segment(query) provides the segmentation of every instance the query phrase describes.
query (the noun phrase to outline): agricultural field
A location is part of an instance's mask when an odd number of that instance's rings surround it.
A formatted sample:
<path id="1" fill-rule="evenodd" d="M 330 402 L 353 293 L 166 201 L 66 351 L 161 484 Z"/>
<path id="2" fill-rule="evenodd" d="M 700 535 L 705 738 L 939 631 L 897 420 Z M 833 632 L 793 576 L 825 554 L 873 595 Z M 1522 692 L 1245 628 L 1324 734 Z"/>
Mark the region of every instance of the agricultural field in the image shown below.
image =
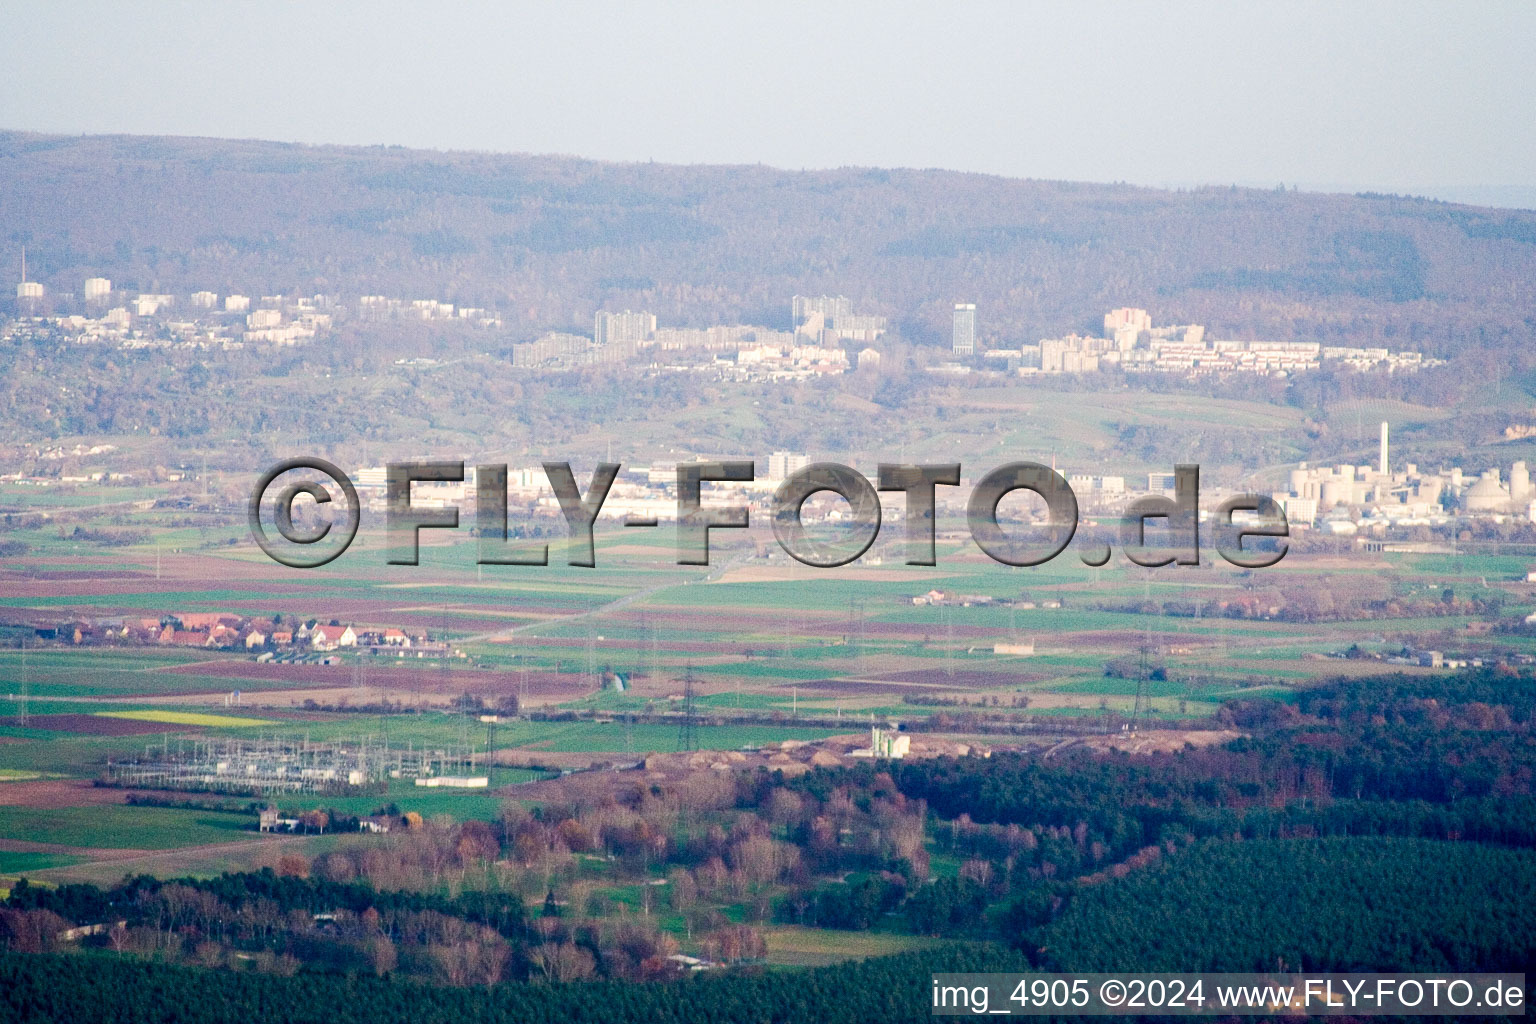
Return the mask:
<path id="1" fill-rule="evenodd" d="M 764 933 L 768 948 L 767 961 L 772 965 L 790 967 L 820 966 L 850 960 L 923 949 L 936 945 L 934 940 L 908 934 L 875 931 L 852 933 L 828 929 L 793 926 L 767 928 Z"/>
<path id="2" fill-rule="evenodd" d="M 365 530 L 346 559 L 312 572 L 283 569 L 256 553 L 239 524 L 210 515 L 206 528 L 164 523 L 150 541 L 101 551 L 38 527 L 13 531 L 28 549 L 0 570 L 0 623 L 218 613 L 396 628 L 438 639 L 452 655 L 334 653 L 335 663 L 260 661 L 247 651 L 19 640 L 18 628 L 0 626 L 0 844 L 38 844 L 7 851 L 0 873 L 101 871 L 73 849 L 183 851 L 197 864 L 196 849 L 244 839 L 250 815 L 129 806 L 116 791 L 15 789 L 55 779 L 87 784 L 113 764 L 205 739 L 464 748 L 494 770 L 488 790 L 452 792 L 392 783 L 383 793 L 285 796 L 283 809 L 368 814 L 386 804 L 423 814 L 490 820 L 545 768 L 627 763 L 680 748 L 683 711 L 692 690 L 695 746 L 726 751 L 860 732 L 878 721 L 927 722 L 929 730 L 987 747 L 1008 747 L 1009 737 L 974 729 L 978 717 L 1030 726 L 1048 743 L 1053 730 L 1200 724 L 1234 698 L 1290 695 L 1323 676 L 1439 672 L 1380 659 L 1412 645 L 1484 657 L 1536 656 L 1536 634 L 1485 626 L 1517 622 L 1536 607 L 1536 588 L 1523 580 L 1536 551 L 1491 544 L 1454 554 L 1379 554 L 1357 557 L 1298 552 L 1267 573 L 1242 572 L 1224 564 L 1155 572 L 1122 564 L 1091 570 L 1068 555 L 1034 569 L 1012 569 L 980 556 L 968 539 L 940 530 L 937 567 L 907 567 L 895 530 L 855 566 L 817 571 L 784 558 L 763 529 L 716 535 L 712 567 L 678 567 L 670 537 L 600 529 L 595 570 L 565 567 L 557 540 L 548 568 L 479 567 L 469 538 L 424 536 L 419 567 L 385 565 L 383 533 Z M 1363 618 L 1224 617 L 1204 611 L 1225 600 L 1289 604 L 1322 589 L 1342 601 L 1395 602 L 1398 610 Z M 143 496 L 49 494 L 41 505 L 9 489 L 0 498 L 23 510 L 91 517 Z M 1289 413 L 1233 401 L 1220 410 L 1245 430 L 1287 431 Z M 481 722 L 473 708 L 515 699 L 523 709 L 572 720 Z M 1182 398 L 1143 402 L 1142 416 L 1179 418 Z M 912 601 L 932 589 L 959 596 L 937 605 Z M 1033 645 L 1029 654 L 996 654 L 998 642 Z M 1043 421 L 1059 398 L 1045 395 L 1030 414 Z M 983 403 L 964 415 L 989 416 L 984 391 L 963 401 Z M 821 955 L 789 944 L 785 957 Z M 1106 424 L 1125 410 L 1105 406 Z"/>
<path id="3" fill-rule="evenodd" d="M 275 725 L 273 720 L 169 710 L 122 710 L 95 712 L 98 716 L 157 724 L 175 727 L 230 728 L 248 728 Z"/>
<path id="4" fill-rule="evenodd" d="M 32 807 L 0 806 L 0 836 L 55 846 L 86 848 L 160 850 L 227 842 L 249 836 L 249 815 L 185 810 L 176 808 L 97 805 L 82 807 Z"/>
<path id="5" fill-rule="evenodd" d="M 1104 676 L 1105 661 L 1150 650 L 1170 677 L 1142 690 L 1153 699 L 1196 700 L 1250 683 L 1255 675 L 1289 686 L 1322 673 L 1312 662 L 1362 641 L 1382 649 L 1429 632 L 1451 640 L 1479 615 L 1402 616 L 1371 626 L 1361 622 L 1283 622 L 1151 614 L 1111 608 L 1141 601 L 1155 605 L 1249 593 L 1256 582 L 1223 566 L 1186 580 L 1127 568 L 1106 573 L 1067 563 L 1016 571 L 971 557 L 959 544 L 941 548 L 939 567 L 918 572 L 897 562 L 822 573 L 785 563 L 709 574 L 667 564 L 668 547 L 624 537 L 601 537 L 598 570 L 551 569 L 489 579 L 474 567 L 469 543 L 425 545 L 422 568 L 394 572 L 360 561 L 355 576 L 321 572 L 285 580 L 238 545 L 228 553 L 181 556 L 160 581 L 144 565 L 133 580 L 71 573 L 71 580 L 32 579 L 0 600 L 13 608 L 125 614 L 149 609 L 338 616 L 354 622 L 434 629 L 465 655 L 451 662 L 373 658 L 365 665 L 259 665 L 236 654 L 139 649 L 34 651 L 26 659 L 28 695 L 35 710 L 67 699 L 88 714 L 128 701 L 207 707 L 239 690 L 242 704 L 260 708 L 285 691 L 293 704 L 364 705 L 383 699 L 428 707 L 461 692 L 493 697 L 513 692 L 544 706 L 625 712 L 677 696 L 680 677 L 691 670 L 706 708 L 775 711 L 869 710 L 871 698 L 929 691 L 983 698 L 1017 693 L 1031 696 L 1025 715 L 1063 705 L 1033 698 L 1082 696 L 1085 711 L 1095 698 L 1135 696 L 1134 681 Z M 1508 615 L 1536 604 L 1523 579 L 1524 554 L 1457 556 L 1404 555 L 1386 562 L 1400 597 L 1458 586 L 1464 594 L 1497 593 Z M 1304 587 L 1317 574 L 1342 587 L 1347 574 L 1332 566 L 1314 569 L 1298 554 L 1264 579 L 1270 590 Z M 992 605 L 914 607 L 910 597 L 932 587 L 992 599 Z M 19 650 L 0 651 L 0 687 L 13 705 L 23 669 Z M 1496 636 L 1480 641 L 1492 651 L 1536 652 L 1536 637 Z M 603 694 L 597 685 L 604 670 L 623 672 L 635 685 L 624 695 Z M 990 646 L 1000 640 L 1032 642 L 1034 656 L 994 656 Z M 242 582 L 215 590 L 188 588 L 187 573 Z"/>

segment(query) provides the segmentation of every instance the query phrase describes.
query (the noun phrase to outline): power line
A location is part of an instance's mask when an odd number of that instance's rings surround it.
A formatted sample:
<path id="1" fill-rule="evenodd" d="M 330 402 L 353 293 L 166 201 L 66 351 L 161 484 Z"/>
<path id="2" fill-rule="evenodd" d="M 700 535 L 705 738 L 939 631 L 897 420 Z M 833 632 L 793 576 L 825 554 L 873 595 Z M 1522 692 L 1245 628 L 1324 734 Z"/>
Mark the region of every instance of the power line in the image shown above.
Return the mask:
<path id="1" fill-rule="evenodd" d="M 678 751 L 691 751 L 697 749 L 695 694 L 694 684 L 695 680 L 691 663 L 687 669 L 685 675 L 683 718 L 679 726 Z"/>
<path id="2" fill-rule="evenodd" d="M 26 652 L 26 640 L 24 636 L 21 641 L 21 680 L 20 695 L 17 718 L 19 726 L 26 728 L 29 723 L 29 709 L 28 705 L 29 689 L 29 676 Z"/>

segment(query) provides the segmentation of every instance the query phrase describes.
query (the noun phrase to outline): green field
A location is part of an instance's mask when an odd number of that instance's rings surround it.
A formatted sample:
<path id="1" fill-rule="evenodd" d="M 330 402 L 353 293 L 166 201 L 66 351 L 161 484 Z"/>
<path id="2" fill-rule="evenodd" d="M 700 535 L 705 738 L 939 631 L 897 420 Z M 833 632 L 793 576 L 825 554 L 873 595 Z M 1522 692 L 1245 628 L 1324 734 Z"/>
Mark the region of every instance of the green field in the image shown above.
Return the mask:
<path id="1" fill-rule="evenodd" d="M 158 850 L 255 838 L 256 833 L 248 830 L 255 820 L 250 815 L 166 808 L 119 805 L 96 805 L 79 807 L 39 808 L 0 806 L 0 837 L 66 846 Z"/>
<path id="2" fill-rule="evenodd" d="M 427 818 L 445 814 L 459 820 L 476 819 L 490 821 L 498 817 L 508 797 L 492 790 L 548 777 L 548 773 L 532 770 L 509 768 L 495 768 L 490 775 L 491 787 L 479 790 L 462 790 L 414 786 L 414 780 L 394 779 L 388 782 L 383 793 L 354 796 L 338 796 L 325 794 L 285 795 L 273 800 L 286 813 L 312 809 L 330 809 L 346 814 L 362 816 L 373 813 L 381 807 L 393 804 L 403 813 L 416 812 Z"/>
<path id="3" fill-rule="evenodd" d="M 816 966 L 869 957 L 887 955 L 930 947 L 936 944 L 936 940 L 905 934 L 872 931 L 856 932 L 793 926 L 775 926 L 764 931 L 768 949 L 768 963 L 781 966 Z"/>
<path id="4" fill-rule="evenodd" d="M 74 855 L 32 852 L 20 852 L 0 851 L 0 875 L 13 875 L 69 866 L 81 862 L 84 858 Z"/>

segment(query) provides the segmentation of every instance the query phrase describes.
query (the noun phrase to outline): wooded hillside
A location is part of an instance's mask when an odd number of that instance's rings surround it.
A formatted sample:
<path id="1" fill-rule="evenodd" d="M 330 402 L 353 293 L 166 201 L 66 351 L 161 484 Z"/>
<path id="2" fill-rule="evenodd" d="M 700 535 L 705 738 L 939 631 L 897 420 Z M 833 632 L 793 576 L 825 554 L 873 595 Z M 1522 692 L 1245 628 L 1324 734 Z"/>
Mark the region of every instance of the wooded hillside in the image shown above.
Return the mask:
<path id="1" fill-rule="evenodd" d="M 647 308 L 672 325 L 746 321 L 787 328 L 791 294 L 844 293 L 863 311 L 887 315 L 909 341 L 947 343 L 951 303 L 975 301 L 983 340 L 1011 344 L 1098 328 L 1104 311 L 1125 304 L 1148 307 L 1157 323 L 1203 322 L 1218 336 L 1378 343 L 1448 355 L 1468 346 L 1529 344 L 1536 336 L 1529 286 L 1536 277 L 1536 213 L 1488 210 L 1417 199 L 1229 189 L 1174 192 L 1124 186 L 1017 180 L 935 170 L 784 171 L 758 166 L 618 165 L 568 158 L 145 137 L 62 137 L 0 132 L 0 232 L 9 265 L 25 242 L 32 275 L 55 291 L 78 292 L 84 276 L 103 274 L 125 289 L 429 297 L 501 310 L 514 333 L 589 326 L 596 308 Z"/>

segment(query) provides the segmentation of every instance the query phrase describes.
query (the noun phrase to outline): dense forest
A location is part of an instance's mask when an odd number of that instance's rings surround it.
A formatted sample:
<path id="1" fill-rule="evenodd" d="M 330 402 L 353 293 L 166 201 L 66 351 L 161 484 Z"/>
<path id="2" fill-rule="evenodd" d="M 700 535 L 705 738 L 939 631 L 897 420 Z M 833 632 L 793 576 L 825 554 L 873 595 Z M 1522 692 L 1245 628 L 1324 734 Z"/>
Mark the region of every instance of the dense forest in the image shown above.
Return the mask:
<path id="1" fill-rule="evenodd" d="M 1128 963 L 1146 971 L 1522 971 L 1536 959 L 1536 852 L 1465 843 L 1370 838 L 1208 843 L 1113 883 L 1084 888 L 1060 917 L 1029 936 L 1038 963 L 1055 968 L 1082 971 L 1123 971 Z"/>
<path id="2" fill-rule="evenodd" d="M 1536 849 L 1536 735 L 1531 731 L 1536 679 L 1508 672 L 1485 670 L 1440 677 L 1393 675 L 1333 682 L 1305 690 L 1294 704 L 1273 700 L 1231 701 L 1221 715 L 1248 735 L 1220 747 L 1136 756 L 1069 747 L 1050 758 L 1026 755 L 911 761 L 814 773 L 789 785 L 820 800 L 845 790 L 873 800 L 890 793 L 923 803 L 931 816 L 937 848 L 962 861 L 958 879 L 932 884 L 906 898 L 869 880 L 814 897 L 807 911 L 821 925 L 849 928 L 897 906 L 913 929 L 935 934 L 989 936 L 1029 946 L 1089 888 L 1165 863 L 1201 863 L 1211 843 L 1242 843 L 1380 837 Z M 1447 887 L 1456 873 L 1419 872 Z M 1415 851 L 1412 844 L 1381 849 Z"/>
<path id="3" fill-rule="evenodd" d="M 1049 760 L 1027 755 L 900 762 L 880 771 L 870 766 L 809 776 L 795 785 L 823 794 L 856 778 L 858 786 L 878 788 L 882 781 L 984 843 L 1021 828 L 1082 831 L 1071 847 L 1101 843 L 1114 858 L 1165 839 L 1243 834 L 1253 838 L 1327 834 L 1386 834 L 1442 838 L 1473 838 L 1525 846 L 1536 846 L 1536 736 L 1531 731 L 1536 682 L 1530 676 L 1490 669 L 1440 677 L 1389 675 L 1328 683 L 1302 691 L 1294 704 L 1269 699 L 1228 702 L 1220 713 L 1225 721 L 1250 735 L 1220 747 L 1136 756 L 1068 748 Z M 1070 846 L 1059 855 L 1076 862 Z"/>

